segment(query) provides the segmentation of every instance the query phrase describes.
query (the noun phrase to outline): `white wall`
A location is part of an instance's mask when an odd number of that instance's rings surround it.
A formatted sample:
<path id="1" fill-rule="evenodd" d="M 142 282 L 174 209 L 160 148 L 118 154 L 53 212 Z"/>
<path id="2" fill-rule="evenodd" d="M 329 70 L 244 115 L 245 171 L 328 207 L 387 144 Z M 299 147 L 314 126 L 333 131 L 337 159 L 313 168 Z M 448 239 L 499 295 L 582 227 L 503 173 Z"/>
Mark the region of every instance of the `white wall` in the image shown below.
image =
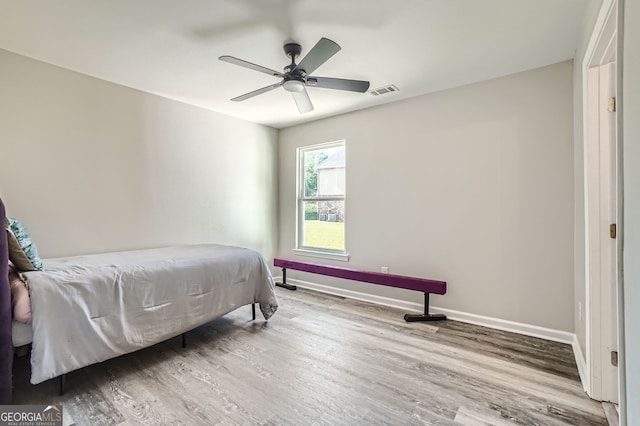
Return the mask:
<path id="1" fill-rule="evenodd" d="M 623 39 L 622 106 L 623 124 L 622 128 L 623 148 L 623 195 L 624 199 L 623 214 L 623 261 L 624 323 L 625 335 L 623 364 L 625 369 L 626 393 L 626 404 L 623 404 L 623 418 L 627 417 L 625 425 L 640 425 L 640 334 L 637 329 L 640 322 L 640 242 L 640 90 L 640 2 L 631 0 L 625 0 L 623 6 L 624 10 Z"/>
<path id="2" fill-rule="evenodd" d="M 371 270 L 387 265 L 393 273 L 447 280 L 449 286 L 447 295 L 431 298 L 435 306 L 570 332 L 574 331 L 573 218 L 574 189 L 573 150 L 572 62 L 555 65 L 281 130 L 279 159 L 280 219 L 279 256 L 295 259 L 295 147 L 345 139 L 347 152 L 347 248 L 352 258 L 346 266 Z M 413 292 L 292 272 L 291 277 L 420 303 L 422 296 Z"/>
<path id="3" fill-rule="evenodd" d="M 0 50 L 0 151 L 3 157 L 0 172 L 0 192 L 9 213 L 27 224 L 43 257 L 157 246 L 178 243 L 214 242 L 252 247 L 271 257 L 275 248 L 277 180 L 275 172 L 277 157 L 277 130 L 253 124 L 93 78 Z"/>

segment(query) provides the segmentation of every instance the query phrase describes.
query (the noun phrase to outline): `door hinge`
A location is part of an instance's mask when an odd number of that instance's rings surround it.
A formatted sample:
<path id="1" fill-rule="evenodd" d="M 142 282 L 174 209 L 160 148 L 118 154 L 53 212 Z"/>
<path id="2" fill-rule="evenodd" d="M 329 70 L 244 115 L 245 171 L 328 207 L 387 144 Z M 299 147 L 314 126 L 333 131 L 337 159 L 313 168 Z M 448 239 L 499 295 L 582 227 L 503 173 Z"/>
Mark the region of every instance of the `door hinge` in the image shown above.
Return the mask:
<path id="1" fill-rule="evenodd" d="M 611 362 L 612 366 L 617 367 L 618 365 L 618 352 L 616 351 L 611 351 Z"/>
<path id="2" fill-rule="evenodd" d="M 617 235 L 617 229 L 616 224 L 610 224 L 610 230 L 609 228 L 610 234 L 610 238 L 615 239 L 616 239 Z"/>
<path id="3" fill-rule="evenodd" d="M 616 112 L 616 97 L 613 97 L 613 96 L 609 98 L 609 102 L 608 111 L 611 112 Z"/>

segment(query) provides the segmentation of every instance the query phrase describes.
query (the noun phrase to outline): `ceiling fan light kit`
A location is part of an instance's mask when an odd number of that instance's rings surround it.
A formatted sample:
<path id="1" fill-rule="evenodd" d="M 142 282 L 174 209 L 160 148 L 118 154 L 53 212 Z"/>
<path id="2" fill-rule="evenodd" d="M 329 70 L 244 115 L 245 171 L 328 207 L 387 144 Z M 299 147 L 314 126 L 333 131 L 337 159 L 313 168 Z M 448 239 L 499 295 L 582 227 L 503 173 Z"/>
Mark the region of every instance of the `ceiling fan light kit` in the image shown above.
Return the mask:
<path id="1" fill-rule="evenodd" d="M 231 101 L 242 101 L 275 89 L 281 86 L 292 95 L 300 113 L 310 112 L 314 109 L 310 98 L 306 90 L 306 86 L 364 93 L 369 89 L 369 81 L 310 76 L 310 74 L 334 55 L 341 49 L 338 44 L 326 38 L 322 38 L 297 65 L 295 61 L 303 49 L 298 43 L 286 43 L 283 47 L 285 54 L 291 59 L 291 63 L 284 67 L 284 73 L 279 72 L 232 56 L 219 56 L 220 60 L 283 79 L 279 82 L 234 98 Z"/>
<path id="2" fill-rule="evenodd" d="M 283 87 L 286 91 L 291 92 L 300 92 L 306 89 L 305 88 L 304 82 L 296 80 L 288 80 L 283 83 Z"/>

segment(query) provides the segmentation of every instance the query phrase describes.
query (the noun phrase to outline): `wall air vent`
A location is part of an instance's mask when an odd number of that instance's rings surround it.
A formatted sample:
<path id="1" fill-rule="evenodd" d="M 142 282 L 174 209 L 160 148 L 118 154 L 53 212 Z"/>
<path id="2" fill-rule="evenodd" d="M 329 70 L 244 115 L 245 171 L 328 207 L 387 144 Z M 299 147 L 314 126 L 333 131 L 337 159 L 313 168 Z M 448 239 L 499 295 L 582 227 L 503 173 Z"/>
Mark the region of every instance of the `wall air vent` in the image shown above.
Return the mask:
<path id="1" fill-rule="evenodd" d="M 377 96 L 385 94 L 394 93 L 392 92 L 397 92 L 400 90 L 393 84 L 370 90 L 371 91 L 367 92 L 373 96 Z"/>

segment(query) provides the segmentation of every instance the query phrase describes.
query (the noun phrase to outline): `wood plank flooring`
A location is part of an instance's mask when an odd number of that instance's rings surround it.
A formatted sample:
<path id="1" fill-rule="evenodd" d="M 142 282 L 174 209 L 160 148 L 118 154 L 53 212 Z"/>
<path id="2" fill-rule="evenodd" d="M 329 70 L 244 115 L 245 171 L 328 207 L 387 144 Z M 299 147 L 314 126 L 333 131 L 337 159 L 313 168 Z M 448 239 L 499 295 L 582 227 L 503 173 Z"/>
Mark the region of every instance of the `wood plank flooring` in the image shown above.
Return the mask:
<path id="1" fill-rule="evenodd" d="M 247 306 L 190 332 L 186 349 L 182 349 L 179 337 L 143 350 L 79 370 L 68 374 L 66 395 L 57 396 L 57 379 L 35 386 L 29 384 L 29 357 L 16 358 L 14 365 L 14 404 L 63 404 L 66 424 L 93 425 L 183 424 L 188 425 L 574 425 L 607 425 L 601 403 L 590 400 L 582 390 L 570 346 L 448 320 L 435 323 L 404 323 L 401 311 L 300 289 L 294 292 L 278 288 L 280 309 L 269 322 L 251 320 L 251 309 Z"/>

